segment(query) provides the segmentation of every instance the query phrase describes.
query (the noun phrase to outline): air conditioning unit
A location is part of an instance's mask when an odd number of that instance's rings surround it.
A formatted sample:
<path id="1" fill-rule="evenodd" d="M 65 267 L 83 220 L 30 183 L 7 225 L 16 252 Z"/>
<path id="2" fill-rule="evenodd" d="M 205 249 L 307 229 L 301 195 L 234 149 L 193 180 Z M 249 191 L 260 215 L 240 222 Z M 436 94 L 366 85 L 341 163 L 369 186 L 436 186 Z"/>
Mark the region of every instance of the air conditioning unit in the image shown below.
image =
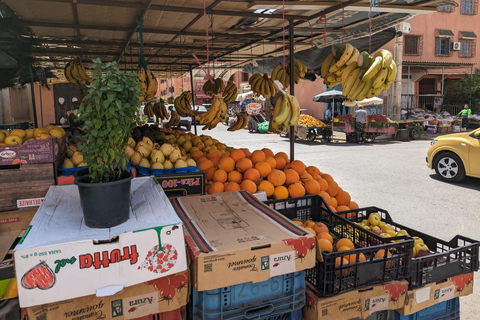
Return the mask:
<path id="1" fill-rule="evenodd" d="M 453 42 L 452 46 L 452 50 L 459 51 L 461 48 L 461 43 L 459 42 Z"/>
<path id="2" fill-rule="evenodd" d="M 411 25 L 408 23 L 404 22 L 402 28 L 402 32 L 406 34 L 410 33 L 411 29 Z"/>

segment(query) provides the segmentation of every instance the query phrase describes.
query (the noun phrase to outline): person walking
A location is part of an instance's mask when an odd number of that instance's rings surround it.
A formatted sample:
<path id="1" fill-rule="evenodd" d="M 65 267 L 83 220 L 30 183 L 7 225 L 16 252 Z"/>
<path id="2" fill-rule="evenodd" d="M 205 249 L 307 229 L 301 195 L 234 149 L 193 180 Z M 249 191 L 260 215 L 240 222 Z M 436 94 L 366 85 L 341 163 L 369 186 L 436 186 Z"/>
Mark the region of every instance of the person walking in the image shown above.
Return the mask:
<path id="1" fill-rule="evenodd" d="M 364 136 L 365 134 L 365 130 L 367 113 L 362 105 L 360 105 L 358 111 L 357 109 L 353 115 L 355 119 L 355 127 L 357 139 L 358 144 L 364 144 L 365 140 Z"/>
<path id="2" fill-rule="evenodd" d="M 462 119 L 462 131 L 466 131 L 469 123 L 469 118 L 471 115 L 471 109 L 470 109 L 468 104 L 464 104 L 464 109 L 459 112 L 456 117 L 457 118 L 461 117 Z"/>

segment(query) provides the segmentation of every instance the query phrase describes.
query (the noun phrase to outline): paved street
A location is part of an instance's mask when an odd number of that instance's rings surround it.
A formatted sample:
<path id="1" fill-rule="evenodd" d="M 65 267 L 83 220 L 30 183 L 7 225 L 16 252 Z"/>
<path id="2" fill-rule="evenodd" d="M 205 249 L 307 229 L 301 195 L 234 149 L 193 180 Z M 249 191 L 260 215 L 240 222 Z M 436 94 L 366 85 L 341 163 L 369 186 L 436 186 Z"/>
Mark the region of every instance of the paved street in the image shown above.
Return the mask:
<path id="1" fill-rule="evenodd" d="M 448 241 L 458 234 L 480 240 L 480 179 L 468 178 L 460 184 L 450 184 L 437 179 L 433 170 L 428 169 L 425 164 L 425 158 L 430 142 L 428 136 L 421 140 L 405 142 L 385 141 L 361 145 L 343 143 L 327 143 L 299 141 L 295 145 L 295 159 L 301 160 L 307 165 L 315 165 L 323 172 L 332 175 L 340 187 L 351 194 L 353 200 L 361 206 L 376 206 L 387 210 L 396 221 Z M 273 134 L 250 133 L 246 130 L 228 133 L 226 125 L 219 124 L 213 131 L 203 131 L 198 126 L 198 134 L 209 134 L 228 145 L 235 147 L 246 147 L 252 150 L 268 147 L 275 152 L 283 151 L 289 153 L 289 140 Z M 478 319 L 478 301 L 480 301 L 480 276 L 478 271 L 475 275 L 475 293 L 461 299 L 462 320 Z M 337 137 L 342 135 L 336 133 Z"/>

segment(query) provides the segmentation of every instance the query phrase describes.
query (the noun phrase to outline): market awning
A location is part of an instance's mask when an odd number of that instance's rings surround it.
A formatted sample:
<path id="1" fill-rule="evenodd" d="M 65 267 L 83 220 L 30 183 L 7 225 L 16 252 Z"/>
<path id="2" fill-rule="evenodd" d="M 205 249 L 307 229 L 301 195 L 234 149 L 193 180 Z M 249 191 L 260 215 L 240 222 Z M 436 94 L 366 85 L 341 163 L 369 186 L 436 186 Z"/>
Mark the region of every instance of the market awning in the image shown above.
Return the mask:
<path id="1" fill-rule="evenodd" d="M 39 66 L 50 68 L 63 81 L 63 69 L 66 63 L 79 56 L 84 63 L 90 63 L 92 58 L 99 57 L 105 61 L 118 61 L 123 70 L 136 70 L 140 51 L 139 26 L 136 21 L 143 21 L 144 54 L 149 66 L 159 78 L 177 77 L 186 72 L 190 66 L 198 66 L 194 53 L 203 65 L 208 61 L 224 65 L 223 69 L 242 67 L 253 60 L 273 59 L 281 54 L 283 47 L 283 25 L 293 24 L 295 52 L 309 51 L 313 42 L 314 50 L 326 48 L 332 44 L 350 41 L 382 31 L 417 14 L 433 12 L 440 6 L 459 6 L 454 0 L 426 0 L 421 2 L 407 3 L 403 0 L 392 0 L 385 4 L 381 3 L 370 8 L 370 0 L 357 0 L 326 2 L 287 2 L 285 17 L 280 9 L 267 7 L 271 5 L 278 6 L 281 1 L 255 2 L 247 1 L 205 0 L 207 16 L 200 0 L 180 0 L 167 3 L 160 0 L 21 0 L 2 0 L 33 30 L 33 35 L 27 36 L 33 44 L 31 55 Z M 205 25 L 209 30 L 209 46 L 207 51 Z M 286 39 L 290 38 L 287 31 Z"/>
<path id="2" fill-rule="evenodd" d="M 460 31 L 459 34 L 460 32 L 460 37 L 458 38 L 463 39 L 475 39 L 477 38 L 476 34 L 472 31 Z"/>
<path id="3" fill-rule="evenodd" d="M 447 37 L 449 38 L 454 36 L 454 34 L 451 30 L 447 29 L 436 29 L 437 36 L 440 37 Z"/>

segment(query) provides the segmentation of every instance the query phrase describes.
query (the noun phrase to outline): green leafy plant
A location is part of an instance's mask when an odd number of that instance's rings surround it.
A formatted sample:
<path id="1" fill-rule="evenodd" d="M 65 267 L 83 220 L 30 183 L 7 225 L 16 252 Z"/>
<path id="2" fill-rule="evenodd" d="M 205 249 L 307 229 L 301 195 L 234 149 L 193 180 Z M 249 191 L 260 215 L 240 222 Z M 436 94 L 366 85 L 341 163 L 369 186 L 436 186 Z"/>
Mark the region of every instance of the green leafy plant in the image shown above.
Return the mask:
<path id="1" fill-rule="evenodd" d="M 85 141 L 78 146 L 83 154 L 84 160 L 89 166 L 89 176 L 92 183 L 108 182 L 117 180 L 126 168 L 128 159 L 123 150 L 138 119 L 138 112 L 140 105 L 139 96 L 141 92 L 137 73 L 127 73 L 120 71 L 115 61 L 104 64 L 98 58 L 93 60 L 93 83 L 89 86 L 88 93 L 81 104 L 79 110 L 80 115 L 79 119 L 85 122 L 83 127 L 86 131 Z"/>

